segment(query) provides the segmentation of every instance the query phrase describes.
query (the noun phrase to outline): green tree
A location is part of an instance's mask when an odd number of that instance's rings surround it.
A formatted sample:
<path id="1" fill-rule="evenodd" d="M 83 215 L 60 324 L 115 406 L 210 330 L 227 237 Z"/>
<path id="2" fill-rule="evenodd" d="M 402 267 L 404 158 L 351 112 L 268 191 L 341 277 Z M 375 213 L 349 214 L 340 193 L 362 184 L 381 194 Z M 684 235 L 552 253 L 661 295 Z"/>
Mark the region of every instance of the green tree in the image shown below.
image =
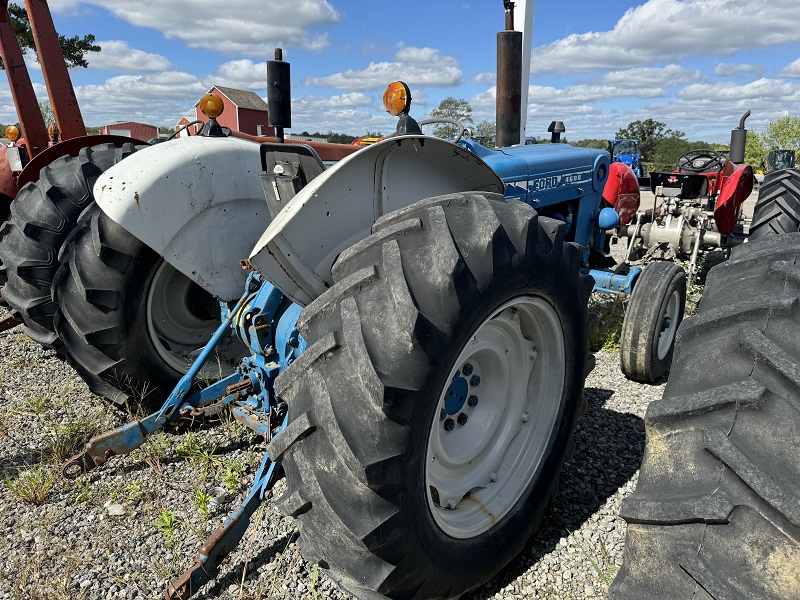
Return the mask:
<path id="1" fill-rule="evenodd" d="M 95 42 L 95 35 L 89 34 L 83 37 L 77 36 L 68 37 L 61 35 L 57 36 L 68 67 L 89 67 L 85 55 L 90 52 L 98 52 L 102 49 Z M 21 6 L 14 4 L 8 4 L 8 15 L 20 46 L 24 54 L 28 50 L 36 50 L 27 11 Z M 5 68 L 0 59 L 0 70 Z"/>
<path id="2" fill-rule="evenodd" d="M 755 170 L 760 168 L 768 152 L 767 148 L 764 143 L 762 136 L 752 131 L 748 131 L 745 150 L 745 163 L 751 165 Z"/>
<path id="3" fill-rule="evenodd" d="M 55 123 L 54 113 L 50 101 L 39 102 L 39 106 L 46 128 L 51 123 Z"/>
<path id="4" fill-rule="evenodd" d="M 340 133 L 336 133 L 330 130 L 327 136 L 327 141 L 331 143 L 350 144 L 357 138 L 348 134 Z"/>
<path id="5" fill-rule="evenodd" d="M 493 148 L 496 146 L 496 122 L 487 120 L 478 123 L 475 128 L 474 132 L 474 136 L 484 147 Z"/>
<path id="6" fill-rule="evenodd" d="M 460 120 L 465 127 L 473 126 L 472 114 L 473 110 L 466 100 L 447 97 L 431 112 L 431 118 L 446 118 Z M 434 127 L 434 135 L 445 138 L 454 138 L 458 132 L 456 125 L 445 124 Z"/>
<path id="7" fill-rule="evenodd" d="M 643 121 L 639 120 L 629 123 L 627 127 L 619 130 L 616 134 L 616 139 L 638 139 L 641 156 L 643 161 L 655 162 L 654 159 L 659 143 L 666 138 L 686 139 L 683 132 L 667 129 L 666 124 L 649 118 Z"/>
<path id="8" fill-rule="evenodd" d="M 776 120 L 770 122 L 767 126 L 763 134 L 763 141 L 767 151 L 775 149 L 792 149 L 800 147 L 800 116 L 787 115 Z"/>
<path id="9" fill-rule="evenodd" d="M 606 150 L 608 146 L 608 141 L 599 139 L 584 139 L 569 143 L 574 146 Z"/>

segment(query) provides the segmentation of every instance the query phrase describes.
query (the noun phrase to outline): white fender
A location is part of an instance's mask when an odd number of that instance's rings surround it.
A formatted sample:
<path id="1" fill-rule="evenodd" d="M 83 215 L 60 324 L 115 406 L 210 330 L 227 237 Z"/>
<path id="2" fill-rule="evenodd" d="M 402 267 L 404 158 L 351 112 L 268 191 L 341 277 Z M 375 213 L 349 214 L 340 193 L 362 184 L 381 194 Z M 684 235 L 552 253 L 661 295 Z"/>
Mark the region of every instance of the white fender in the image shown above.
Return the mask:
<path id="1" fill-rule="evenodd" d="M 242 294 L 247 273 L 240 268 L 239 261 L 249 256 L 251 249 L 269 224 L 270 218 L 260 179 L 261 163 L 258 144 L 235 138 L 209 138 L 198 136 L 165 142 L 135 153 L 100 176 L 94 188 L 96 202 L 109 217 L 163 257 L 166 261 L 219 299 L 227 301 L 238 299 Z"/>
<path id="2" fill-rule="evenodd" d="M 348 157 L 314 179 L 293 198 L 276 216 L 254 248 L 250 259 L 251 265 L 296 303 L 305 306 L 332 285 L 331 266 L 341 252 L 358 241 L 370 235 L 372 226 L 380 216 L 432 196 L 465 191 L 486 191 L 504 193 L 501 179 L 483 160 L 461 147 L 441 139 L 422 136 L 404 136 L 384 140 Z"/>

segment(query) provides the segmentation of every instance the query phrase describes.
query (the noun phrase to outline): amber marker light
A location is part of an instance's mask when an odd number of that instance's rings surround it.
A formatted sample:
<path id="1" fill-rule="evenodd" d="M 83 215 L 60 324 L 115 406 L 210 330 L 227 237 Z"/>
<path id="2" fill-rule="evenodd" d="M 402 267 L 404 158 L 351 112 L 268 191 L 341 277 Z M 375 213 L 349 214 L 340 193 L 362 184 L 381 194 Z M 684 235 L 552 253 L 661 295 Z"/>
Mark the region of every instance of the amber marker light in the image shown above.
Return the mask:
<path id="1" fill-rule="evenodd" d="M 8 125 L 5 130 L 5 137 L 14 142 L 18 140 L 20 136 L 20 132 L 18 128 L 13 125 Z"/>
<path id="2" fill-rule="evenodd" d="M 219 96 L 211 93 L 207 93 L 200 99 L 199 106 L 200 109 L 208 118 L 215 119 L 223 113 L 224 107 L 222 100 Z"/>
<path id="3" fill-rule="evenodd" d="M 393 116 L 397 116 L 404 112 L 407 112 L 410 107 L 411 101 L 411 96 L 409 87 L 403 81 L 395 81 L 388 86 L 383 96 L 383 103 L 388 113 Z"/>

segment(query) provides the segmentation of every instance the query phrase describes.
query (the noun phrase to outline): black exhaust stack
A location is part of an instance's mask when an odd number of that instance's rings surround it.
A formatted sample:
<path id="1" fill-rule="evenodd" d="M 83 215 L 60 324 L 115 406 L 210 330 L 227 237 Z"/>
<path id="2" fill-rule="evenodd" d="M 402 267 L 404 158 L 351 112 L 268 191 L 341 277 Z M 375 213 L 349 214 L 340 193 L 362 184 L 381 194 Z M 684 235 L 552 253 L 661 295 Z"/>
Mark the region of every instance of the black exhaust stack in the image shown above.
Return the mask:
<path id="1" fill-rule="evenodd" d="M 520 143 L 521 99 L 522 65 L 522 32 L 514 31 L 513 15 L 514 3 L 509 0 L 504 0 L 506 30 L 497 34 L 497 48 L 496 141 L 497 147 L 506 147 Z"/>
<path id="2" fill-rule="evenodd" d="M 547 131 L 551 133 L 551 143 L 556 144 L 561 143 L 561 134 L 566 131 L 563 121 L 552 121 L 549 126 Z"/>
<path id="3" fill-rule="evenodd" d="M 282 48 L 275 48 L 275 60 L 267 62 L 268 125 L 276 128 L 276 134 L 279 142 L 284 143 L 284 128 L 291 128 L 291 102 L 290 79 L 290 63 L 282 61 Z"/>
<path id="4" fill-rule="evenodd" d="M 746 143 L 747 131 L 745 128 L 745 120 L 750 116 L 751 112 L 749 109 L 741 118 L 738 128 L 731 131 L 731 137 L 729 159 L 734 163 L 740 165 L 744 163 Z"/>

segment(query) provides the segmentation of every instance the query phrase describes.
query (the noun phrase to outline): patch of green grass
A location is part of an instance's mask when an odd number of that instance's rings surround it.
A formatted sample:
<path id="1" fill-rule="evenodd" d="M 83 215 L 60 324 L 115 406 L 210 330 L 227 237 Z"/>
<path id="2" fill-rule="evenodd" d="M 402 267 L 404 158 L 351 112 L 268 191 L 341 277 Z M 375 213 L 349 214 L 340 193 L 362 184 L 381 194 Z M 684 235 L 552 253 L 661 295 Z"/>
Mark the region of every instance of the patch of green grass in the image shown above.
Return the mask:
<path id="1" fill-rule="evenodd" d="M 243 473 L 245 472 L 246 468 L 245 464 L 239 460 L 226 464 L 223 472 L 221 476 L 221 480 L 222 484 L 229 493 L 233 494 L 237 493 L 240 487 Z"/>
<path id="2" fill-rule="evenodd" d="M 601 351 L 614 352 L 619 350 L 619 343 L 622 326 L 624 320 L 627 297 L 623 294 L 596 293 L 591 297 L 588 309 L 596 314 L 598 321 L 596 329 L 591 335 L 589 341 L 589 347 L 592 352 Z"/>
<path id="3" fill-rule="evenodd" d="M 46 463 L 40 463 L 39 465 L 20 471 L 16 478 L 6 477 L 5 481 L 8 488 L 21 500 L 26 503 L 35 505 L 39 505 L 43 503 L 57 476 L 56 470 Z"/>
<path id="4" fill-rule="evenodd" d="M 49 399 L 47 395 L 43 394 L 36 394 L 31 396 L 27 396 L 22 399 L 20 403 L 20 408 L 23 412 L 35 415 L 40 416 L 47 412 L 49 405 Z"/>
<path id="5" fill-rule="evenodd" d="M 185 436 L 183 440 L 176 448 L 178 455 L 194 463 L 203 468 L 210 468 L 215 466 L 222 460 L 216 454 L 218 446 L 209 447 L 197 438 L 194 432 L 188 432 Z"/>

